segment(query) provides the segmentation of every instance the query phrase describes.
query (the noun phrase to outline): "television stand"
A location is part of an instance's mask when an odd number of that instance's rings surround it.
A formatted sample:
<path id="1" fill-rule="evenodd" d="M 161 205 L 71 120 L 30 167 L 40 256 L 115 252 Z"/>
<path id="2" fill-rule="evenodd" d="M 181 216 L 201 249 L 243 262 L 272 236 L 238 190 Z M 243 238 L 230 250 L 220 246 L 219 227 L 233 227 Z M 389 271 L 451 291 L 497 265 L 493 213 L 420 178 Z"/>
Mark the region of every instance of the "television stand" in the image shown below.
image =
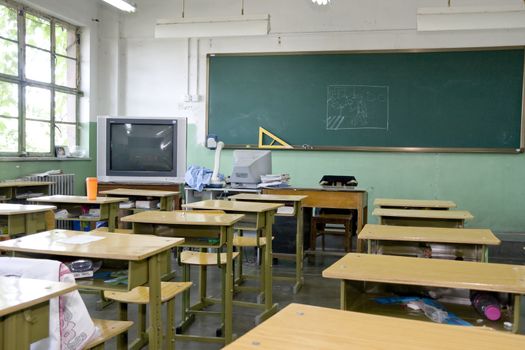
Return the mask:
<path id="1" fill-rule="evenodd" d="M 183 188 L 182 184 L 172 183 L 147 183 L 149 184 L 141 183 L 131 183 L 99 182 L 98 185 L 99 196 L 102 191 L 112 190 L 120 188 L 133 189 L 155 190 L 166 191 L 173 191 L 181 193 L 181 191 Z M 173 206 L 176 210 L 181 210 L 181 196 L 179 193 L 175 198 Z"/>

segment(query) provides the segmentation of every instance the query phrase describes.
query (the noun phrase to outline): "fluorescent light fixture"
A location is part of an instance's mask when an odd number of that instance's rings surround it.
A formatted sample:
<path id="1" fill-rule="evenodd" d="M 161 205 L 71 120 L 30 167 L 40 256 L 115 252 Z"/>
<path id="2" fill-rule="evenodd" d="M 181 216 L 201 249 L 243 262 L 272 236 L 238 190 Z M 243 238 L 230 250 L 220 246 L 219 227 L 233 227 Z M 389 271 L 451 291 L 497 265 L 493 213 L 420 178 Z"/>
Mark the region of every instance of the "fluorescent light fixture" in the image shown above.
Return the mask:
<path id="1" fill-rule="evenodd" d="M 417 11 L 417 31 L 469 30 L 498 29 L 504 29 L 525 28 L 525 6 L 486 6 L 484 7 L 461 7 L 419 8 Z"/>
<path id="2" fill-rule="evenodd" d="M 157 20 L 155 27 L 155 38 L 177 38 L 210 37 L 245 36 L 267 35 L 270 30 L 270 16 L 268 15 L 246 15 L 234 17 L 218 18 L 191 18 L 161 19 Z"/>
<path id="3" fill-rule="evenodd" d="M 326 5 L 330 3 L 330 0 L 312 0 L 314 4 L 315 3 L 319 5 Z"/>
<path id="4" fill-rule="evenodd" d="M 123 11 L 132 13 L 136 11 L 136 5 L 128 1 L 124 0 L 102 0 L 105 2 Z"/>

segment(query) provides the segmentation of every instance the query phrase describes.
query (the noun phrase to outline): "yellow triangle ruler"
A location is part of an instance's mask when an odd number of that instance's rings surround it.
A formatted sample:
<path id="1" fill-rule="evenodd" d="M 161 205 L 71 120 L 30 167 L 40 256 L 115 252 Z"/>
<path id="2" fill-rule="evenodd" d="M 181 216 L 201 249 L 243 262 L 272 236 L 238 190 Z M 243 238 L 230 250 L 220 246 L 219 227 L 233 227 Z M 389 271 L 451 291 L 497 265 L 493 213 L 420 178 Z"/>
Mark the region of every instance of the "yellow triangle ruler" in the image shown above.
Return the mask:
<path id="1" fill-rule="evenodd" d="M 258 147 L 260 148 L 273 149 L 292 149 L 293 147 L 272 133 L 265 129 L 261 127 L 259 127 L 259 142 Z M 265 135 L 271 139 L 272 139 L 271 143 L 269 144 L 264 144 L 263 140 Z M 274 144 L 277 142 L 279 144 Z"/>

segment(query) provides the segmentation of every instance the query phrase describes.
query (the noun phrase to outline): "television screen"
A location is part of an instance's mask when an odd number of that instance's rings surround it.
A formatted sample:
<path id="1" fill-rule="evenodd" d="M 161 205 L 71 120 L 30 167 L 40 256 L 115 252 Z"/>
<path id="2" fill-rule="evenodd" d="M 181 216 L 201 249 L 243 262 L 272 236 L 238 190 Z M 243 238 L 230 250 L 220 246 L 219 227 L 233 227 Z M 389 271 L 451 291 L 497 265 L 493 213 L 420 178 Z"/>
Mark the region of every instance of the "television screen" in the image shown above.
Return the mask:
<path id="1" fill-rule="evenodd" d="M 149 183 L 182 182 L 184 178 L 184 174 L 186 167 L 186 120 L 182 118 L 158 118 L 106 116 L 99 116 L 97 126 L 97 176 L 101 182 L 126 182 Z"/>
<path id="2" fill-rule="evenodd" d="M 173 158 L 174 126 L 169 124 L 165 125 L 142 124 L 120 123 L 112 123 L 110 127 L 110 169 L 114 171 L 171 171 L 174 165 Z"/>

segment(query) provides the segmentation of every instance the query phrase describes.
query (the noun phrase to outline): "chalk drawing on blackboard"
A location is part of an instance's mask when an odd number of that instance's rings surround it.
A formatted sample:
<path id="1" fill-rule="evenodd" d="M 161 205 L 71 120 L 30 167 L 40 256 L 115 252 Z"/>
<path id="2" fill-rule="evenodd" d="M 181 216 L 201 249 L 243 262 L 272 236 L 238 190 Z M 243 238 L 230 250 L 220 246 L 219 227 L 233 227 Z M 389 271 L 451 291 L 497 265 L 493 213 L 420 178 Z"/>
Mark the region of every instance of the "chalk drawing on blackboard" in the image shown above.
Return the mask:
<path id="1" fill-rule="evenodd" d="M 351 85 L 329 85 L 327 88 L 327 103 L 326 130 L 365 129 L 381 129 L 388 130 L 389 124 L 389 86 Z"/>

